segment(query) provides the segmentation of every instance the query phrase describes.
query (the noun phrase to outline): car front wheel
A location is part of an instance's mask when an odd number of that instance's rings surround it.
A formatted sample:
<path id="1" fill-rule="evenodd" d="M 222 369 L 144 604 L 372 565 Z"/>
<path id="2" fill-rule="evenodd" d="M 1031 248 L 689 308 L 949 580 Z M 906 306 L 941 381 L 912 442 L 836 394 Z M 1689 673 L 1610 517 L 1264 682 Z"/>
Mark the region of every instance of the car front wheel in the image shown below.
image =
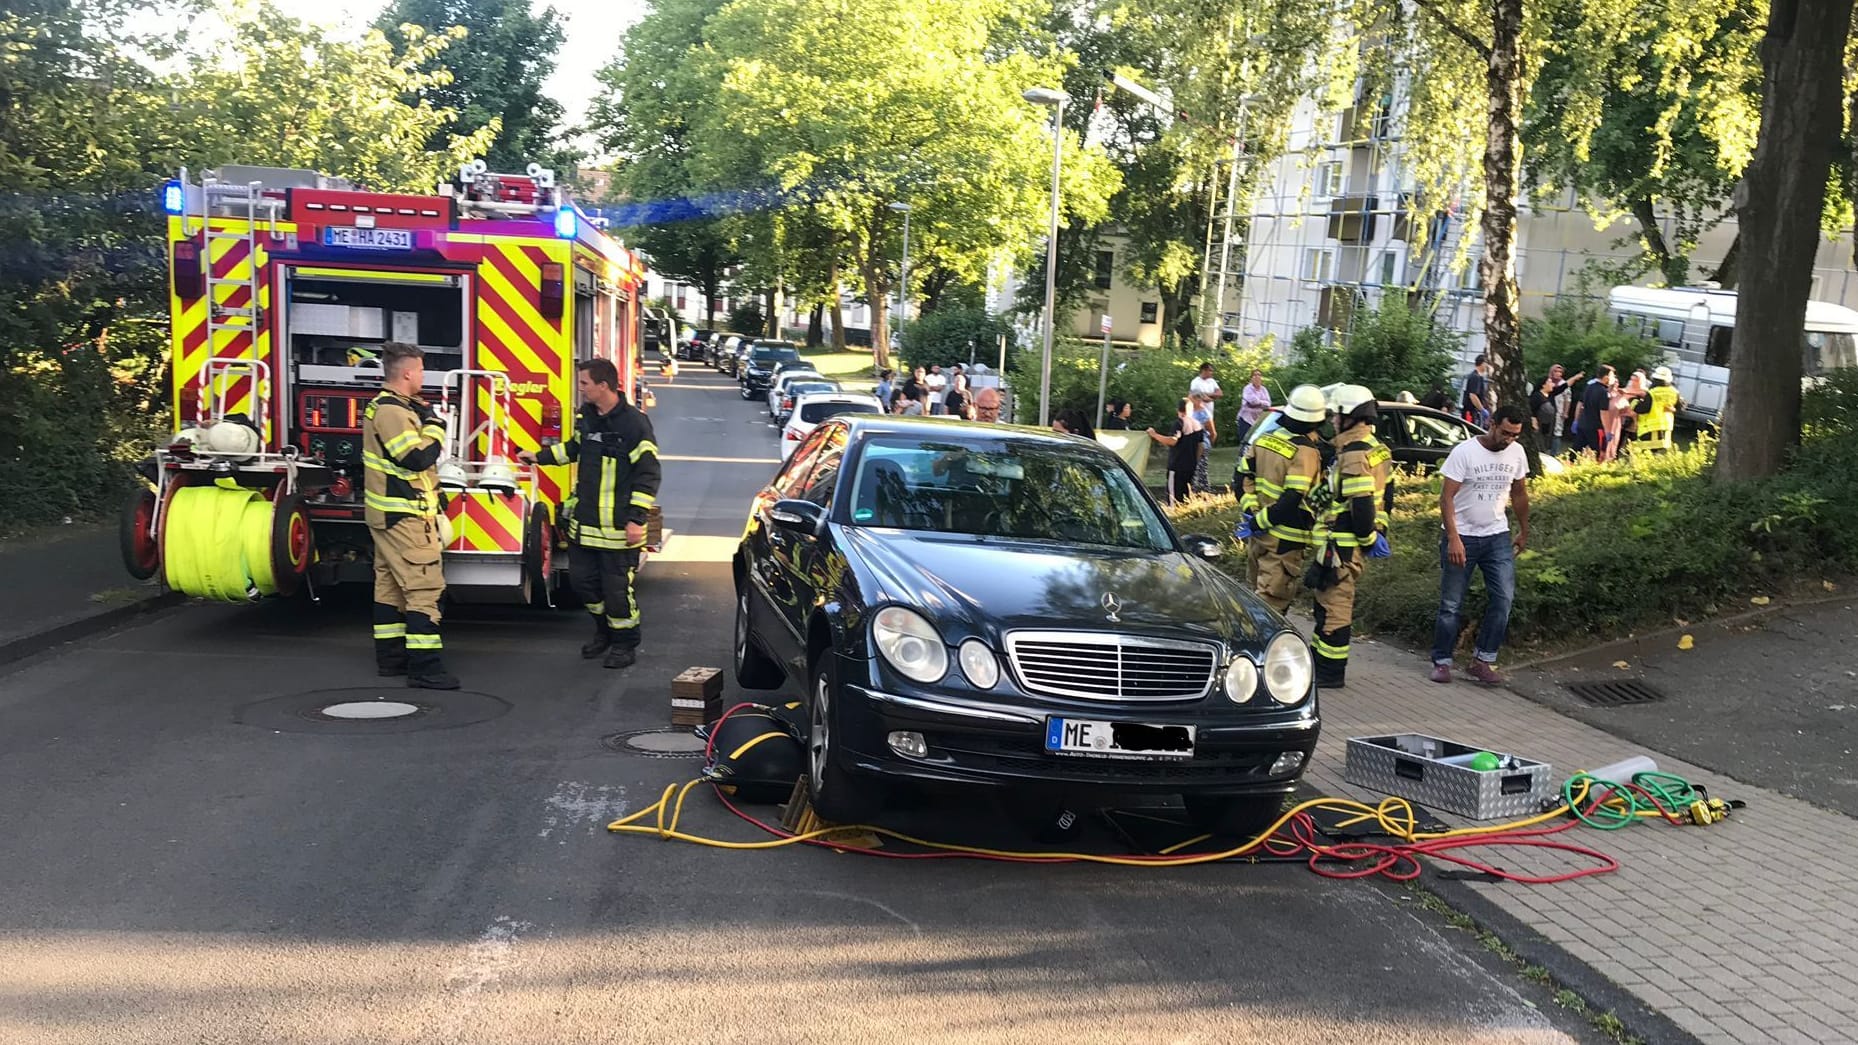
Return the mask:
<path id="1" fill-rule="evenodd" d="M 882 811 L 887 791 L 879 781 L 855 777 L 843 767 L 837 744 L 838 727 L 843 718 L 837 705 L 838 689 L 833 656 L 829 650 L 820 654 L 814 667 L 809 707 L 808 766 L 808 784 L 810 804 L 819 817 L 829 822 L 847 824 L 866 822 Z"/>
<path id="2" fill-rule="evenodd" d="M 745 381 L 741 386 L 740 393 L 742 400 L 749 400 L 753 398 L 753 394 L 749 385 Z"/>

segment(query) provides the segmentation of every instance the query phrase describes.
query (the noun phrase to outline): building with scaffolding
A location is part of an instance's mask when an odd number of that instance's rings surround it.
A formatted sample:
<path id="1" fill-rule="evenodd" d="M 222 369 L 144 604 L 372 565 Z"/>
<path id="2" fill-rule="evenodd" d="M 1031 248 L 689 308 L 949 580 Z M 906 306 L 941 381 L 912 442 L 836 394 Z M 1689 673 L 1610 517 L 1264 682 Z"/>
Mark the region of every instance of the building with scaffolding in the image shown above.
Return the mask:
<path id="1" fill-rule="evenodd" d="M 1484 297 L 1477 272 L 1481 246 L 1475 227 L 1466 228 L 1468 186 L 1462 186 L 1441 213 L 1422 214 L 1402 145 L 1405 94 L 1397 88 L 1382 99 L 1365 101 L 1337 113 L 1306 97 L 1295 107 L 1285 152 L 1265 164 L 1250 199 L 1238 201 L 1247 227 L 1238 291 L 1226 294 L 1222 322 L 1250 344 L 1270 337 L 1281 352 L 1296 333 L 1310 326 L 1345 335 L 1358 311 L 1376 306 L 1388 292 L 1429 297 L 1442 324 L 1465 335 L 1465 360 L 1482 351 Z M 1609 287 L 1601 271 L 1628 269 L 1638 260 L 1636 223 L 1626 215 L 1600 228 L 1567 192 L 1557 200 L 1519 200 L 1515 256 L 1523 313 L 1535 316 L 1561 296 L 1604 298 Z M 1858 270 L 1853 267 L 1850 231 L 1835 240 L 1822 240 L 1815 263 L 1812 298 L 1858 308 Z M 1700 282 L 1715 270 L 1736 237 L 1733 215 L 1703 235 L 1692 257 L 1693 280 Z"/>

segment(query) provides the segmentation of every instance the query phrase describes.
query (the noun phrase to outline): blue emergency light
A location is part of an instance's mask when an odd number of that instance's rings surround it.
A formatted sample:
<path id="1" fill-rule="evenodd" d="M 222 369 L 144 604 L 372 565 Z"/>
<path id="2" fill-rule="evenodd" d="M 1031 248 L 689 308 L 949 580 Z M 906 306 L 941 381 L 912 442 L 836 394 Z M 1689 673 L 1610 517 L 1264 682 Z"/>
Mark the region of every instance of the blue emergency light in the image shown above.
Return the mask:
<path id="1" fill-rule="evenodd" d="M 163 207 L 166 213 L 173 215 L 181 215 L 185 213 L 185 201 L 186 197 L 185 188 L 180 181 L 170 181 L 165 184 L 162 195 Z"/>
<path id="2" fill-rule="evenodd" d="M 571 208 L 559 209 L 555 216 L 555 233 L 559 238 L 572 239 L 576 237 L 578 232 L 578 214 Z"/>

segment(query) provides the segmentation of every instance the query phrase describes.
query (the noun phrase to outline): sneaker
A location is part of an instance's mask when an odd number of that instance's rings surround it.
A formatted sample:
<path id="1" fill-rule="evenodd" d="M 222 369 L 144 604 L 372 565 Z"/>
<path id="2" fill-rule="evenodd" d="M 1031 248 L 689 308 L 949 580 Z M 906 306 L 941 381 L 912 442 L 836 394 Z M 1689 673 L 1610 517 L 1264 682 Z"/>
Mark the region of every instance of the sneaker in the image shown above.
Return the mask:
<path id="1" fill-rule="evenodd" d="M 1486 685 L 1504 685 L 1508 680 L 1494 669 L 1494 665 L 1478 660 L 1473 660 L 1468 670 L 1468 674 L 1477 681 Z"/>
<path id="2" fill-rule="evenodd" d="M 1435 683 L 1447 684 L 1453 681 L 1450 664 L 1436 664 L 1430 674 L 1430 680 Z"/>
<path id="3" fill-rule="evenodd" d="M 448 672 L 441 671 L 424 675 L 408 675 L 406 682 L 407 687 L 437 690 L 458 690 L 461 686 L 460 680 Z"/>
<path id="4" fill-rule="evenodd" d="M 603 666 L 608 669 L 621 669 L 633 666 L 637 660 L 636 650 L 630 649 L 614 648 L 607 653 L 603 662 Z"/>

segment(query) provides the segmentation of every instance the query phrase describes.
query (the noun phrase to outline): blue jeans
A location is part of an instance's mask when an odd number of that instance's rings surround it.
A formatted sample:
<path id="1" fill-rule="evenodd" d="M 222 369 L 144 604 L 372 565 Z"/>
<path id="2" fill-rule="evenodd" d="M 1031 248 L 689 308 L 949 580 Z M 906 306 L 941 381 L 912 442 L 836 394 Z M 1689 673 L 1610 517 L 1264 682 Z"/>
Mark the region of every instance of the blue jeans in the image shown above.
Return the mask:
<path id="1" fill-rule="evenodd" d="M 1447 539 L 1442 533 L 1440 547 L 1442 575 L 1441 594 L 1431 658 L 1435 665 L 1450 664 L 1462 621 L 1461 611 L 1474 569 L 1482 571 L 1487 599 L 1476 641 L 1476 659 L 1494 664 L 1505 637 L 1515 589 L 1515 562 L 1511 535 L 1508 531 L 1484 537 L 1462 537 L 1466 560 L 1463 566 L 1452 565 L 1446 554 Z"/>

